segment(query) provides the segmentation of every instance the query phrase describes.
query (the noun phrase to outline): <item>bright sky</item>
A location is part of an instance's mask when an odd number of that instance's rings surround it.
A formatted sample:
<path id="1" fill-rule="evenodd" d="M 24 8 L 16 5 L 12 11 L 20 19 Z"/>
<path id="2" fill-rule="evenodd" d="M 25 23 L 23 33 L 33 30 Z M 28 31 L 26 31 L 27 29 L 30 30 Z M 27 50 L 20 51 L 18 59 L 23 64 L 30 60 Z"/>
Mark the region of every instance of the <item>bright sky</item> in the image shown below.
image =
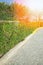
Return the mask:
<path id="1" fill-rule="evenodd" d="M 14 1 L 12 0 L 0 0 L 0 2 L 4 2 L 11 3 Z"/>
<path id="2" fill-rule="evenodd" d="M 43 9 L 43 0 L 16 0 L 17 3 L 22 4 L 28 7 L 32 10 L 34 11 L 41 12 Z"/>

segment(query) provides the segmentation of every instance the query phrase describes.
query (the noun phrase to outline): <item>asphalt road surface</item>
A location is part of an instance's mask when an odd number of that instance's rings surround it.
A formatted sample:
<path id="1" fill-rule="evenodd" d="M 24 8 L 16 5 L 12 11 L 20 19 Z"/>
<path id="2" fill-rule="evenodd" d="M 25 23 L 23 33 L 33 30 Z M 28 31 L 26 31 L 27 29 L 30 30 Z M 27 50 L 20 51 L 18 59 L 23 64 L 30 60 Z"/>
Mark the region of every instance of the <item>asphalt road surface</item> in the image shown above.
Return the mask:
<path id="1" fill-rule="evenodd" d="M 2 65 L 43 65 L 43 28 L 39 28 L 41 29 L 37 30 L 37 32 L 31 37 L 26 41 L 24 45 L 20 47 L 20 49 L 15 53 L 17 54 L 12 55 L 12 57 L 4 64 Z"/>

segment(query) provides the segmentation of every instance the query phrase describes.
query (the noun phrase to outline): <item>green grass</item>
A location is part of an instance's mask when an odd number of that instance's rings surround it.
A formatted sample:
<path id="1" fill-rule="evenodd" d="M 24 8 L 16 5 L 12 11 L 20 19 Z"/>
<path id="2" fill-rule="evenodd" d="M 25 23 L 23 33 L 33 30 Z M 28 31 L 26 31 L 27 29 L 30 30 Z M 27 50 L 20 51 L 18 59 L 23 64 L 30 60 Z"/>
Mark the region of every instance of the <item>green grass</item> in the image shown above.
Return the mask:
<path id="1" fill-rule="evenodd" d="M 25 38 L 27 36 L 33 32 L 34 28 L 28 28 L 30 27 L 27 28 L 26 26 L 13 22 L 8 23 L 10 22 L 2 22 L 4 23 L 0 22 L 0 56 L 4 55 L 6 52 L 7 52 L 17 44 L 21 41 L 23 41 Z"/>

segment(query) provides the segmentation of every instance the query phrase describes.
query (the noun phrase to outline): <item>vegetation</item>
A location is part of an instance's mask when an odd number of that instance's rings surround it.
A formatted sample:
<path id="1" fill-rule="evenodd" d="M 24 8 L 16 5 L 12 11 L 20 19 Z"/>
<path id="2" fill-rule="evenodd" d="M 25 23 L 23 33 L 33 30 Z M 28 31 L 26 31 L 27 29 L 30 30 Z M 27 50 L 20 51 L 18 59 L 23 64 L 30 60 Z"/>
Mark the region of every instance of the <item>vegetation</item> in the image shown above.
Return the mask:
<path id="1" fill-rule="evenodd" d="M 4 2 L 0 2 L 0 20 L 12 20 L 13 18 L 11 7 L 12 6 Z"/>
<path id="2" fill-rule="evenodd" d="M 8 52 L 10 49 L 13 48 L 15 45 L 18 44 L 20 41 L 23 41 L 27 35 L 27 36 L 33 32 L 37 27 L 43 27 L 43 22 L 40 22 L 38 21 L 38 22 L 30 22 L 28 17 L 30 17 L 28 12 L 27 12 L 27 9 L 23 6 L 16 3 L 15 4 L 11 4 L 10 5 L 3 2 L 3 3 L 0 3 L 0 57 L 2 57 L 7 52 Z M 11 21 L 11 20 L 13 20 L 13 22 L 8 22 L 9 20 Z M 17 22 L 19 20 L 19 22 Z M 23 19 L 24 16 L 24 19 Z M 16 20 L 18 20 L 16 21 Z"/>
<path id="3" fill-rule="evenodd" d="M 23 41 L 25 37 L 29 35 L 29 34 L 33 32 L 34 29 L 26 27 L 25 25 L 18 24 L 17 22 L 13 22 L 7 23 L 9 22 L 2 22 L 4 23 L 0 23 L 0 55 L 3 55 L 17 44 L 21 41 Z"/>

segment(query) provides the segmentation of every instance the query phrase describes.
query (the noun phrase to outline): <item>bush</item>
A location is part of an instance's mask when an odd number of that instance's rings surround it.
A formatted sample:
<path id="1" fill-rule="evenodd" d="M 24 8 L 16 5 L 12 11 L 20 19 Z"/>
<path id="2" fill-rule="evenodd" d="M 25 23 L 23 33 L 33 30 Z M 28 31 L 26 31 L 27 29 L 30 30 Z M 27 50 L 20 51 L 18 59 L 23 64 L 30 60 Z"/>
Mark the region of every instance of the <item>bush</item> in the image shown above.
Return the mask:
<path id="1" fill-rule="evenodd" d="M 17 44 L 21 41 L 22 41 L 26 38 L 25 37 L 32 33 L 34 29 L 30 28 L 20 24 L 13 22 L 7 23 L 9 22 L 4 22 L 2 23 L 1 21 L 0 26 L 0 54 L 4 55 L 6 52 L 7 52 Z"/>

